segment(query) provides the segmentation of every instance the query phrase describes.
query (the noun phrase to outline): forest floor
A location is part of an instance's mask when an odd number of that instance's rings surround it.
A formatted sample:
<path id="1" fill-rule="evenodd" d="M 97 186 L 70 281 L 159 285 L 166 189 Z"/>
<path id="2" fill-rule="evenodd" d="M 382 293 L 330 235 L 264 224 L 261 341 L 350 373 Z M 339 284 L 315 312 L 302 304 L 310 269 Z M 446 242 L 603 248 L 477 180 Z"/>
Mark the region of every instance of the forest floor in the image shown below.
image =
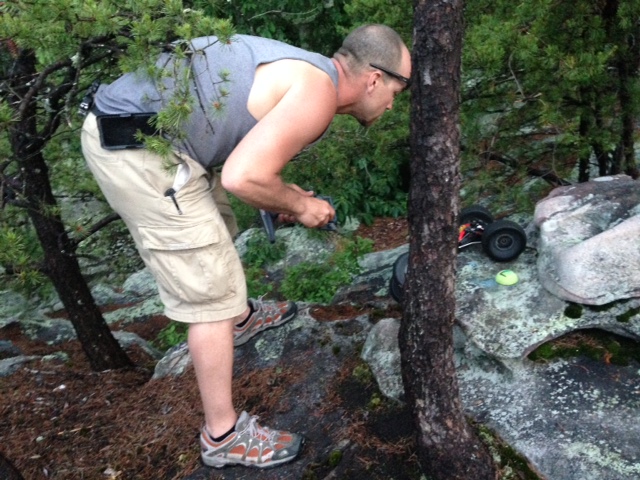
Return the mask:
<path id="1" fill-rule="evenodd" d="M 23 335 L 16 322 L 0 330 L 0 340 L 9 340 L 26 355 L 45 355 L 63 351 L 68 355 L 68 360 L 28 364 L 12 375 L 0 379 L 0 452 L 14 464 L 26 480 L 49 479 L 156 479 L 183 478 L 200 468 L 199 453 L 195 439 L 201 420 L 201 408 L 193 370 L 170 381 L 150 381 L 155 362 L 138 347 L 126 350 L 137 367 L 131 370 L 98 372 L 91 371 L 79 342 L 72 341 L 56 345 L 34 342 Z M 408 227 L 405 219 L 377 219 L 371 226 L 361 226 L 356 235 L 373 240 L 375 252 L 399 246 L 408 242 Z M 170 322 L 166 317 L 156 316 L 145 321 L 127 325 L 123 328 L 151 341 Z M 398 451 L 399 471 L 406 470 L 411 440 L 385 447 Z M 317 306 L 312 310 L 325 321 L 345 317 L 342 310 Z M 234 381 L 236 404 L 251 395 L 251 385 Z M 361 458 L 363 465 L 377 461 L 378 451 L 369 448 L 369 458 Z M 163 418 L 160 422 L 153 412 L 162 412 Z M 65 312 L 57 312 L 62 318 Z"/>
<path id="2" fill-rule="evenodd" d="M 358 480 L 424 480 L 419 470 L 410 413 L 404 405 L 371 410 L 368 403 L 376 394 L 353 380 L 357 355 L 346 361 L 327 389 L 329 393 L 322 400 L 321 412 L 344 415 L 338 423 L 348 424 L 349 459 L 335 459 L 339 466 L 311 462 L 302 473 L 292 474 L 285 466 L 265 472 L 239 468 L 224 468 L 224 473 L 202 467 L 197 446 L 197 433 L 201 425 L 202 411 L 193 368 L 181 376 L 151 381 L 155 362 L 139 347 L 128 348 L 127 352 L 136 366 L 131 370 L 95 372 L 90 369 L 79 342 L 72 341 L 52 346 L 31 340 L 22 334 L 17 322 L 0 329 L 0 340 L 9 340 L 25 354 L 40 356 L 62 351 L 68 355 L 67 361 L 31 362 L 12 375 L 0 379 L 0 453 L 12 462 L 25 480 L 53 479 L 58 480 L 98 479 L 113 480 L 241 479 L 314 480 L 324 478 Z M 285 397 L 287 389 L 304 380 L 300 375 L 311 375 L 307 369 L 285 366 L 277 368 L 276 381 L 263 373 L 249 373 L 250 380 L 234 379 L 234 402 L 239 410 L 246 409 L 265 416 L 281 407 L 275 399 Z M 361 226 L 356 235 L 372 240 L 374 252 L 387 250 L 408 243 L 408 225 L 405 219 L 378 218 L 371 226 Z M 310 307 L 310 314 L 320 322 L 339 321 L 360 316 L 365 309 L 348 305 L 318 306 Z M 170 320 L 160 315 L 141 322 L 115 324 L 112 328 L 133 332 L 152 342 Z M 506 467 L 502 464 L 500 480 L 537 479 L 523 460 L 515 455 Z M 401 319 L 401 308 L 394 304 L 383 315 Z M 13 480 L 4 473 L 0 461 L 0 480 Z M 326 426 L 318 421 L 314 428 L 325 431 Z M 292 358 L 293 363 L 303 364 L 305 358 Z M 310 382 L 327 381 L 316 378 L 305 380 Z M 302 452 L 306 457 L 315 454 Z"/>

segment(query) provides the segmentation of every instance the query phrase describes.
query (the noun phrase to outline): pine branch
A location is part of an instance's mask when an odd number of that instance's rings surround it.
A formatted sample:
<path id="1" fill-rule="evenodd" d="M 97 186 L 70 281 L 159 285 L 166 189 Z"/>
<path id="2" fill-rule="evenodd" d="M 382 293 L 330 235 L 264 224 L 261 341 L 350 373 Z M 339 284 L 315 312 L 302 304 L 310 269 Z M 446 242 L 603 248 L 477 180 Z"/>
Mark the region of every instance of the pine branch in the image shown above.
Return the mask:
<path id="1" fill-rule="evenodd" d="M 91 236 L 99 231 L 111 223 L 120 219 L 121 217 L 116 213 L 111 213 L 94 224 L 89 228 L 83 231 L 82 235 L 72 239 L 72 245 L 74 252 L 80 244 Z"/>

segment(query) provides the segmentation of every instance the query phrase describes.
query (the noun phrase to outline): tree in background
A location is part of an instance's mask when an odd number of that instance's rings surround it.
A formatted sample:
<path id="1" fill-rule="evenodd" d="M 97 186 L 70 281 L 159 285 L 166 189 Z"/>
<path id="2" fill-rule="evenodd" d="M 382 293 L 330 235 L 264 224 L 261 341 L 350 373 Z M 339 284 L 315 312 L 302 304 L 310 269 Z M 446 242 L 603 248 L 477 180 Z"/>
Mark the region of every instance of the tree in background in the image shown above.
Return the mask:
<path id="1" fill-rule="evenodd" d="M 306 0 L 268 0 L 211 2 L 207 0 L 194 0 L 194 5 L 210 15 L 219 18 L 228 18 L 234 25 L 238 33 L 242 33 L 275 39 L 329 56 L 340 46 L 345 33 L 350 30 L 351 20 L 345 12 L 345 0 L 326 0 L 322 1 Z"/>
<path id="2" fill-rule="evenodd" d="M 199 11 L 185 8 L 180 0 L 152 0 L 141 2 L 67 0 L 26 2 L 17 0 L 0 4 L 0 39 L 3 43 L 2 74 L 0 81 L 0 148 L 4 159 L 0 167 L 2 198 L 2 259 L 5 271 L 29 278 L 27 272 L 40 272 L 51 280 L 72 323 L 92 369 L 101 370 L 130 366 L 131 362 L 111 333 L 95 303 L 77 260 L 76 250 L 83 237 L 73 238 L 63 220 L 50 177 L 55 164 L 63 160 L 64 152 L 78 156 L 79 152 L 69 153 L 70 138 L 77 138 L 80 119 L 77 114 L 79 101 L 94 80 L 109 81 L 110 76 L 146 65 L 171 41 L 178 38 L 187 39 L 206 34 L 218 34 L 225 39 L 232 31 L 228 22 L 206 17 Z M 35 248 L 25 235 L 25 231 L 34 232 L 40 247 Z M 21 208 L 32 226 L 25 225 L 25 218 L 15 212 Z M 86 230 L 90 233 L 110 220 L 106 220 Z M 189 110 L 189 102 L 184 102 L 175 109 Z"/>
<path id="3" fill-rule="evenodd" d="M 459 113 L 460 69 L 463 30 L 462 0 L 417 0 L 415 4 L 414 23 L 413 75 L 411 121 L 411 183 L 409 201 L 410 251 L 409 266 L 405 282 L 404 309 L 399 338 L 403 381 L 407 400 L 415 419 L 419 460 L 425 474 L 433 480 L 492 480 L 497 477 L 492 458 L 467 421 L 461 403 L 453 355 L 453 328 L 455 317 L 455 267 L 457 228 L 456 216 L 459 209 L 459 163 L 460 146 Z"/>
<path id="4" fill-rule="evenodd" d="M 638 171 L 634 151 L 634 124 L 640 108 L 638 70 L 640 63 L 640 1 L 605 0 L 596 2 L 586 0 L 523 2 L 472 0 L 466 6 L 467 28 L 463 63 L 465 72 L 464 107 L 465 144 L 468 156 L 489 160 L 498 160 L 513 165 L 523 163 L 542 176 L 569 171 L 577 163 L 579 167 L 578 181 L 589 180 L 590 160 L 594 159 L 598 176 L 625 172 L 637 179 Z"/>

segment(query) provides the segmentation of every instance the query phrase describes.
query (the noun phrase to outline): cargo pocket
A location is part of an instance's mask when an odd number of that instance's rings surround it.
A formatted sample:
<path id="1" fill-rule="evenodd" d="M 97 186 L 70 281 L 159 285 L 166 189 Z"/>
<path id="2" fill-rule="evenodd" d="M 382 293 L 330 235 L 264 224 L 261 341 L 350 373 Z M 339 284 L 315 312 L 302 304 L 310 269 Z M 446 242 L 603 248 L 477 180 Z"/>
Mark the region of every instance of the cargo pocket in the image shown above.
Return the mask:
<path id="1" fill-rule="evenodd" d="M 236 286 L 234 265 L 239 262 L 236 251 L 226 235 L 221 235 L 216 229 L 217 222 L 210 221 L 194 225 L 175 227 L 138 227 L 143 248 L 149 252 L 148 267 L 156 279 L 160 288 L 178 300 L 194 304 L 215 303 L 235 295 Z"/>

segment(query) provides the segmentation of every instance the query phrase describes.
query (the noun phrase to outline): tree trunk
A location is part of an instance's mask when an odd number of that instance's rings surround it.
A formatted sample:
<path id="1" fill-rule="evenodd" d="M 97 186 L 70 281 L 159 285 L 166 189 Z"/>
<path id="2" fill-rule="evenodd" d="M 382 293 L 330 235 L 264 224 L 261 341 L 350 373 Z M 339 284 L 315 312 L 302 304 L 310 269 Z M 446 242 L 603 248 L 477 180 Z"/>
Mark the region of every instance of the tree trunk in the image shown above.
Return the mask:
<path id="1" fill-rule="evenodd" d="M 589 171 L 590 151 L 585 148 L 580 149 L 579 162 L 578 183 L 587 182 L 589 179 Z M 583 111 L 580 117 L 579 130 L 579 134 L 582 141 L 588 138 L 590 130 L 590 119 L 587 113 Z"/>
<path id="2" fill-rule="evenodd" d="M 634 138 L 635 134 L 635 121 L 638 109 L 638 102 L 633 93 L 637 82 L 638 72 L 640 65 L 640 46 L 637 40 L 640 33 L 637 22 L 633 23 L 635 32 L 619 34 L 619 26 L 620 0 L 607 0 L 602 6 L 602 17 L 605 21 L 607 36 L 612 39 L 611 44 L 620 45 L 615 54 L 617 58 L 616 67 L 618 75 L 618 104 L 621 111 L 621 132 L 616 151 L 613 157 L 609 174 L 618 174 L 623 172 L 637 179 L 640 173 L 635 158 Z"/>
<path id="3" fill-rule="evenodd" d="M 128 367 L 133 365 L 129 358 L 113 336 L 94 300 L 82 273 L 74 253 L 74 247 L 64 228 L 50 184 L 47 165 L 42 154 L 42 140 L 38 136 L 35 98 L 29 97 L 33 93 L 25 79 L 35 77 L 35 57 L 30 52 L 21 52 L 14 65 L 16 70 L 12 76 L 12 87 L 15 97 L 11 100 L 11 105 L 17 105 L 18 121 L 11 127 L 10 138 L 12 152 L 16 161 L 20 164 L 24 201 L 29 205 L 28 212 L 42 248 L 44 255 L 45 274 L 50 278 L 67 312 L 92 369 L 98 371 Z"/>
<path id="4" fill-rule="evenodd" d="M 627 64 L 628 58 L 624 58 L 618 63 L 619 85 L 618 96 L 621 109 L 621 118 L 622 128 L 620 140 L 621 158 L 616 173 L 624 172 L 637 178 L 637 169 L 635 163 L 635 152 L 634 147 L 635 127 L 634 100 L 632 97 L 630 84 L 633 80 L 631 76 L 635 75 L 629 69 L 634 67 Z"/>
<path id="5" fill-rule="evenodd" d="M 620 80 L 618 96 L 622 112 L 621 116 L 622 128 L 620 144 L 622 152 L 621 165 L 620 170 L 634 178 L 638 178 L 639 173 L 635 158 L 635 136 L 636 108 L 637 100 L 633 98 L 632 90 L 633 88 L 632 84 L 636 82 L 638 63 L 635 48 L 630 50 L 628 57 L 619 62 L 618 69 Z"/>
<path id="6" fill-rule="evenodd" d="M 495 467 L 486 447 L 478 440 L 466 419 L 461 403 L 453 356 L 453 326 L 455 315 L 455 267 L 457 228 L 457 215 L 459 208 L 459 101 L 462 30 L 462 0 L 416 0 L 414 15 L 413 75 L 416 81 L 412 90 L 411 135 L 411 182 L 409 206 L 410 242 L 410 261 L 405 283 L 404 312 L 400 335 L 402 374 L 407 400 L 412 409 L 418 432 L 418 455 L 423 472 L 432 480 L 487 480 L 496 478 Z"/>
<path id="7" fill-rule="evenodd" d="M 608 171 L 610 154 L 605 149 L 601 141 L 595 141 L 592 146 L 597 163 L 599 176 L 606 176 Z M 596 99 L 594 116 L 595 120 L 595 125 L 596 131 L 601 131 L 604 127 L 604 123 L 600 106 L 598 100 Z"/>
<path id="8" fill-rule="evenodd" d="M 0 479 L 5 480 L 24 480 L 24 478 L 14 465 L 0 452 Z"/>

